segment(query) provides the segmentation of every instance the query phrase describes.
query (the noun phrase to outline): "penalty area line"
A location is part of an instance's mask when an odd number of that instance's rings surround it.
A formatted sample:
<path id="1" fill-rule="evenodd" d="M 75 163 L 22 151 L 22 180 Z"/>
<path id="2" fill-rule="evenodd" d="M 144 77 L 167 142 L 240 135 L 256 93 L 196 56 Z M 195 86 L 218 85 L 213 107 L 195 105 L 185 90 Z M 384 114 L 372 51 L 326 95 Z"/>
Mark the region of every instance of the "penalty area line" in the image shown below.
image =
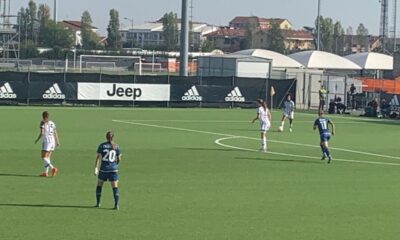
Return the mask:
<path id="1" fill-rule="evenodd" d="M 234 136 L 236 137 L 226 137 L 215 140 L 214 143 L 220 146 L 227 148 L 245 151 L 252 152 L 259 152 L 259 150 L 240 147 L 235 146 L 222 143 L 224 141 L 234 139 L 241 139 L 239 138 L 245 139 L 249 139 L 247 138 L 243 138 L 239 136 Z M 369 161 L 365 161 L 346 159 L 338 159 L 334 158 L 333 161 L 345 162 L 350 163 L 368 164 L 377 165 L 400 166 L 400 163 L 377 162 Z M 280 156 L 294 157 L 298 158 L 315 159 L 320 160 L 320 158 L 318 157 L 305 155 L 291 154 L 276 152 L 269 151 L 265 154 L 279 155 Z"/>
<path id="2" fill-rule="evenodd" d="M 126 121 L 120 120 L 112 120 L 112 122 L 141 126 L 157 128 L 173 130 L 178 131 L 191 132 L 205 134 L 218 136 L 223 137 L 235 137 L 253 140 L 259 140 L 259 138 L 250 137 L 221 133 L 206 131 L 191 129 L 161 125 L 143 123 L 139 122 Z M 357 151 L 348 149 L 338 148 L 331 147 L 330 149 L 346 152 L 359 154 L 362 155 L 379 157 L 383 158 L 400 160 L 400 157 L 378 154 L 366 152 Z M 298 143 L 290 142 L 275 140 L 269 140 L 269 142 L 281 144 L 299 146 L 315 148 L 320 148 L 319 146 L 315 145 Z"/>

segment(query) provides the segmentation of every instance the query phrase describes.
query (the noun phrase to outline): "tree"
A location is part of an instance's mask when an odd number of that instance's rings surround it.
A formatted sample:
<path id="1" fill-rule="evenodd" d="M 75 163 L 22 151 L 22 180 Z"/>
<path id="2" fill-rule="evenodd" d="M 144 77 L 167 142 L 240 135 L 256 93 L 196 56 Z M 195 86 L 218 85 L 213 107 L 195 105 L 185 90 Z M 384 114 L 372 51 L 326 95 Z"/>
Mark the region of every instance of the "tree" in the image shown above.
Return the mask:
<path id="1" fill-rule="evenodd" d="M 249 49 L 253 47 L 253 41 L 254 37 L 257 32 L 259 28 L 258 18 L 254 17 L 250 18 L 249 19 L 248 25 L 247 23 L 245 27 L 246 34 L 246 38 L 244 42 L 243 46 L 245 49 Z"/>
<path id="2" fill-rule="evenodd" d="M 46 26 L 50 20 L 51 15 L 51 11 L 49 6 L 46 4 L 40 4 L 38 8 L 37 17 L 37 19 L 40 24 L 40 26 L 41 28 L 46 27 Z"/>
<path id="3" fill-rule="evenodd" d="M 38 31 L 38 21 L 36 17 L 37 17 L 37 7 L 36 3 L 32 0 L 30 0 L 28 4 L 28 8 L 26 9 L 29 19 L 29 24 L 28 22 L 29 28 L 29 30 L 28 35 L 31 40 L 36 43 L 37 41 Z"/>
<path id="4" fill-rule="evenodd" d="M 37 15 L 37 19 L 40 25 L 39 28 L 39 44 L 42 44 L 43 42 L 43 33 L 44 29 L 48 26 L 49 22 L 51 21 L 50 18 L 51 11 L 49 6 L 45 4 L 40 4 L 38 10 Z"/>
<path id="5" fill-rule="evenodd" d="M 207 40 L 205 40 L 201 42 L 200 49 L 203 52 L 210 52 L 214 50 L 215 50 L 215 45 L 213 41 Z"/>
<path id="6" fill-rule="evenodd" d="M 282 32 L 278 24 L 276 23 L 272 23 L 270 28 L 267 33 L 268 47 L 267 49 L 273 51 L 281 53 L 284 53 L 285 51 L 284 38 L 282 34 Z"/>
<path id="7" fill-rule="evenodd" d="M 363 25 L 365 24 L 360 23 L 356 31 L 356 34 L 359 36 L 366 36 L 370 33 L 368 33 L 368 29 Z"/>
<path id="8" fill-rule="evenodd" d="M 178 23 L 177 14 L 176 14 L 172 12 L 165 14 L 162 19 L 163 27 L 163 32 L 164 44 L 167 51 L 173 51 L 177 50 L 179 32 L 178 27 Z"/>
<path id="9" fill-rule="evenodd" d="M 343 51 L 344 45 L 343 46 L 344 34 L 344 30 L 340 22 L 338 20 L 334 25 L 333 37 L 334 41 L 333 45 L 331 49 L 334 50 L 335 54 L 338 54 L 343 55 Z"/>
<path id="10" fill-rule="evenodd" d="M 28 34 L 28 30 L 29 18 L 25 8 L 21 7 L 18 13 L 18 17 L 17 20 L 18 24 L 20 27 L 21 36 L 21 40 L 25 42 L 25 45 L 27 45 Z"/>
<path id="11" fill-rule="evenodd" d="M 325 18 L 322 16 L 320 16 L 320 50 L 331 52 L 332 52 L 332 47 L 334 42 L 333 38 L 334 32 L 334 27 L 333 20 L 330 18 Z M 318 18 L 316 21 L 316 30 L 318 29 Z M 317 32 L 315 34 L 317 37 Z"/>
<path id="12" fill-rule="evenodd" d="M 119 14 L 117 10 L 113 9 L 111 9 L 110 12 L 110 19 L 109 24 L 107 29 L 108 33 L 108 47 L 111 49 L 115 49 L 117 50 L 122 48 L 122 38 L 119 30 L 120 30 Z"/>
<path id="13" fill-rule="evenodd" d="M 70 32 L 54 22 L 55 21 L 49 21 L 47 26 L 43 29 L 43 45 L 47 47 L 50 47 L 54 49 L 67 48 L 71 48 L 73 45 L 74 41 L 72 36 Z"/>
<path id="14" fill-rule="evenodd" d="M 81 18 L 81 28 L 82 46 L 83 48 L 88 50 L 97 49 L 99 46 L 99 42 L 100 40 L 96 33 L 92 31 L 92 21 L 90 13 L 88 11 L 84 11 Z"/>
<path id="15" fill-rule="evenodd" d="M 346 35 L 353 35 L 354 33 L 353 34 L 353 29 L 350 25 L 346 30 Z"/>

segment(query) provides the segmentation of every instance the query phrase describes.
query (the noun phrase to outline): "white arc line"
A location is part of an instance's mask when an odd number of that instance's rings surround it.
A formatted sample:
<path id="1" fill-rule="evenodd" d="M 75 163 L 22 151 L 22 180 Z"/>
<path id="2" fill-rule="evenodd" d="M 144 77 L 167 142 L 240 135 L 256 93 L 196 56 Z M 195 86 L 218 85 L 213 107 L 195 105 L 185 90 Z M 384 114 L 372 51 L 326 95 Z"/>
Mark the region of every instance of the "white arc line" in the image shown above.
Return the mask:
<path id="1" fill-rule="evenodd" d="M 234 136 L 236 137 L 227 137 L 218 139 L 214 141 L 214 143 L 220 146 L 227 148 L 235 149 L 244 151 L 255 152 L 259 152 L 258 150 L 240 147 L 230 145 L 222 143 L 224 141 L 232 139 L 238 139 L 242 137 L 238 137 Z M 396 166 L 400 166 L 400 163 L 377 162 L 369 161 L 352 160 L 348 159 L 338 159 L 334 158 L 333 161 L 345 162 L 356 163 L 364 164 L 383 165 Z M 305 155 L 289 154 L 277 152 L 273 152 L 269 151 L 266 154 L 278 155 L 283 156 L 294 157 L 299 158 L 318 159 L 318 160 L 321 158 L 312 156 Z"/>
<path id="2" fill-rule="evenodd" d="M 219 136 L 228 137 L 236 137 L 253 140 L 259 140 L 259 138 L 248 137 L 229 134 L 219 133 L 206 131 L 190 129 L 183 128 L 158 125 L 142 123 L 125 121 L 117 120 L 113 120 L 111 121 L 115 122 L 134 125 L 151 127 L 158 128 L 175 130 L 180 131 L 193 132 Z M 400 160 L 400 157 L 385 155 L 378 154 L 365 152 L 351 150 L 347 149 L 337 148 L 330 148 L 332 149 L 340 151 L 354 153 L 362 155 L 372 156 L 393 159 Z M 269 142 L 284 144 L 291 145 L 302 146 L 306 147 L 319 148 L 319 146 L 317 146 L 309 144 L 305 144 L 288 142 L 275 140 L 269 140 Z"/>

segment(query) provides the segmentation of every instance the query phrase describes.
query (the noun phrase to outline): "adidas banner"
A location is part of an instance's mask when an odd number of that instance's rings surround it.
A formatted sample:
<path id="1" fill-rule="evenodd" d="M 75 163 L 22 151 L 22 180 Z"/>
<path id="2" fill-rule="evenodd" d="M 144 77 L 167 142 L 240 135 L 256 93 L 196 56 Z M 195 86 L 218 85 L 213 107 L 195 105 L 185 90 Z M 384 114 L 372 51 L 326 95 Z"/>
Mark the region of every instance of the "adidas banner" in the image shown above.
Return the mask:
<path id="1" fill-rule="evenodd" d="M 131 84 L 109 83 L 78 83 L 78 100 L 101 100 L 124 101 L 170 101 L 170 84 Z"/>
<path id="2" fill-rule="evenodd" d="M 76 83 L 53 82 L 31 82 L 29 85 L 29 98 L 35 100 L 41 100 L 62 101 L 67 99 L 70 100 L 76 100 L 77 96 L 76 91 Z"/>
<path id="3" fill-rule="evenodd" d="M 192 85 L 172 85 L 171 90 L 171 101 L 175 101 L 177 102 L 181 101 L 186 102 L 234 102 L 238 103 L 245 102 L 250 102 L 255 101 L 259 98 L 265 97 L 265 89 L 261 88 L 250 87 L 230 86 L 226 86 L 204 85 L 200 86 Z"/>
<path id="4" fill-rule="evenodd" d="M 23 82 L 17 81 L 19 82 L 13 81 L 0 81 L 0 100 L 16 100 L 27 99 L 28 95 L 28 91 L 27 84 Z"/>

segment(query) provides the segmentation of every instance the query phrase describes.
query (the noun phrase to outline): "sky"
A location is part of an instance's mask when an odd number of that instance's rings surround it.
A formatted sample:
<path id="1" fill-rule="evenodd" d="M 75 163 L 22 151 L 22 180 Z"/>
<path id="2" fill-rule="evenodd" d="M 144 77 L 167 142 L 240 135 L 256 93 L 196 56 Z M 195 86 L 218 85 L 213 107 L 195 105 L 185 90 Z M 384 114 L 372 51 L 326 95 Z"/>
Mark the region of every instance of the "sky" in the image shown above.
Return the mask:
<path id="1" fill-rule="evenodd" d="M 318 0 L 193 0 L 193 20 L 205 22 L 216 25 L 226 26 L 235 16 L 256 16 L 268 18 L 286 18 L 293 24 L 295 29 L 300 29 L 304 26 L 313 26 L 317 15 L 317 4 Z M 181 10 L 181 0 L 58 0 L 58 20 L 80 20 L 83 11 L 88 10 L 91 14 L 94 26 L 98 27 L 101 33 L 105 34 L 109 18 L 109 10 L 113 8 L 119 10 L 122 27 L 129 27 L 132 21 L 123 19 L 128 18 L 133 19 L 134 23 L 138 24 L 159 19 L 164 13 L 172 11 L 178 13 L 179 17 Z M 380 5 L 379 0 L 321 0 L 321 14 L 325 17 L 330 17 L 336 21 L 340 21 L 344 29 L 351 25 L 354 31 L 361 22 L 366 26 L 370 34 L 379 34 L 380 10 Z M 11 0 L 11 6 L 12 14 L 16 14 L 20 7 L 27 7 L 29 0 Z M 35 0 L 36 4 L 44 3 L 53 8 L 53 0 Z"/>

